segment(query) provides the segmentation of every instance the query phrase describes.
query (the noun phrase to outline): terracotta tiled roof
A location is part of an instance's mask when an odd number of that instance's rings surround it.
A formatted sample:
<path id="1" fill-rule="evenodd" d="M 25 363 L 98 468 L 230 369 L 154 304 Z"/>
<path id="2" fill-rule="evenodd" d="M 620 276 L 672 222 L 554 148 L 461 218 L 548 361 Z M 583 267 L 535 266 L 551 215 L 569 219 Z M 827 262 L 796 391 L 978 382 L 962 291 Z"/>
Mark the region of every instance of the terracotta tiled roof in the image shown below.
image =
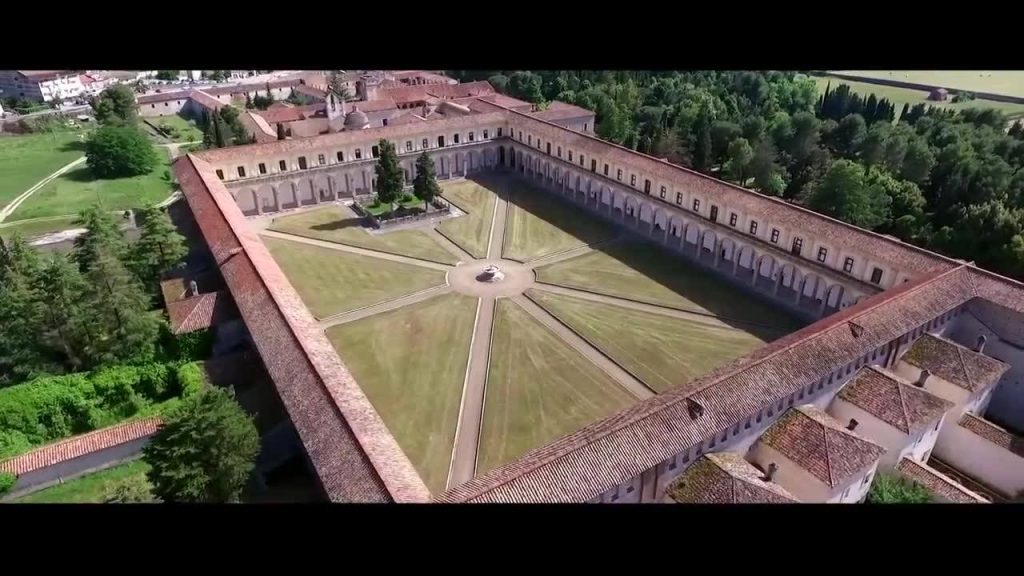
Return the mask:
<path id="1" fill-rule="evenodd" d="M 347 105 L 349 112 L 357 108 L 361 111 L 367 113 L 396 109 L 397 107 L 396 103 L 393 99 L 387 98 L 380 98 L 372 100 L 353 102 L 348 102 Z"/>
<path id="2" fill-rule="evenodd" d="M 789 410 L 762 434 L 758 441 L 775 449 L 828 486 L 834 488 L 841 485 L 852 476 L 868 467 L 885 453 L 885 449 L 853 432 L 846 429 L 844 425 L 812 405 L 803 405 Z"/>
<path id="3" fill-rule="evenodd" d="M 316 136 L 328 132 L 329 126 L 329 122 L 327 118 L 308 118 L 288 123 L 288 127 L 291 131 L 291 135 L 296 138 L 307 138 Z"/>
<path id="4" fill-rule="evenodd" d="M 232 196 L 215 175 L 211 166 L 191 153 L 174 161 L 174 170 L 200 230 L 237 305 L 255 346 L 295 427 L 324 490 L 330 500 L 349 502 L 423 502 L 429 498 L 428 490 L 373 407 L 262 242 L 251 229 Z"/>
<path id="5" fill-rule="evenodd" d="M 190 90 L 177 90 L 179 91 L 165 92 L 152 94 L 140 95 L 136 98 L 137 103 L 141 105 L 176 100 L 182 100 L 190 98 L 192 91 Z"/>
<path id="6" fill-rule="evenodd" d="M 916 434 L 936 421 L 948 410 L 953 407 L 953 403 L 906 382 L 888 371 L 871 366 L 865 366 L 859 370 L 852 380 L 839 392 L 838 397 L 862 409 L 906 434 Z"/>
<path id="7" fill-rule="evenodd" d="M 480 476 L 437 497 L 438 502 L 585 502 L 693 447 L 759 411 L 819 382 L 823 375 L 854 360 L 973 298 L 973 288 L 965 266 L 932 277 L 904 283 L 834 314 L 756 350 L 689 383 L 685 383 L 524 455 L 518 460 Z M 691 403 L 702 405 L 703 413 L 694 419 L 688 408 Z M 847 325 L 853 320 L 864 329 L 856 338 Z"/>
<path id="8" fill-rule="evenodd" d="M 502 94 L 495 92 L 496 93 L 480 96 L 479 95 L 478 99 L 501 107 L 522 112 L 531 112 L 533 105 L 529 102 L 524 101 Z"/>
<path id="9" fill-rule="evenodd" d="M 200 90 L 193 90 L 190 97 L 193 101 L 209 110 L 218 110 L 226 105 L 218 100 L 214 97 Z"/>
<path id="10" fill-rule="evenodd" d="M 944 339 L 925 333 L 914 344 L 903 356 L 903 360 L 919 368 L 926 369 L 937 376 L 969 391 L 974 391 L 985 388 L 999 380 L 1003 373 L 1010 368 L 1007 364 Z"/>
<path id="11" fill-rule="evenodd" d="M 171 329 L 174 334 L 183 334 L 199 330 L 203 330 L 238 317 L 237 309 L 231 300 L 230 292 L 222 291 L 203 294 L 168 303 L 167 308 Z"/>
<path id="12" fill-rule="evenodd" d="M 296 93 L 303 94 L 316 98 L 322 99 L 326 97 L 326 92 L 308 85 L 302 84 L 295 86 Z"/>
<path id="13" fill-rule="evenodd" d="M 943 499 L 955 503 L 965 503 L 969 504 L 984 503 L 990 503 L 986 499 L 968 489 L 949 477 L 922 463 L 906 458 L 902 458 L 896 467 L 896 471 Z"/>
<path id="14" fill-rule="evenodd" d="M 277 137 L 276 131 L 261 117 L 248 111 L 243 111 L 239 116 L 239 120 L 249 133 L 255 136 L 257 143 L 264 143 L 276 141 Z"/>
<path id="15" fill-rule="evenodd" d="M 421 124 L 427 121 L 412 112 L 407 112 L 409 113 L 402 114 L 394 118 L 389 121 L 389 126 L 395 126 L 407 124 Z"/>
<path id="16" fill-rule="evenodd" d="M 704 455 L 694 462 L 672 485 L 666 493 L 678 503 L 709 504 L 793 503 L 798 501 L 795 497 L 776 483 L 763 481 L 763 473 L 736 453 L 730 452 L 720 452 Z"/>
<path id="17" fill-rule="evenodd" d="M 581 107 L 576 106 L 562 102 L 555 101 L 551 103 L 547 109 L 543 111 L 529 113 L 531 116 L 553 122 L 561 120 L 594 116 L 594 112 Z"/>
<path id="18" fill-rule="evenodd" d="M 288 122 L 293 122 L 307 118 L 308 111 L 302 107 L 275 107 L 264 110 L 253 110 L 252 113 L 261 117 L 269 124 Z"/>
<path id="19" fill-rule="evenodd" d="M 156 432 L 162 424 L 162 419 L 156 417 L 131 421 L 62 440 L 35 449 L 25 454 L 0 462 L 0 471 L 18 476 L 96 452 L 146 437 Z"/>
<path id="20" fill-rule="evenodd" d="M 406 86 L 382 89 L 377 92 L 385 98 L 390 99 L 399 104 L 423 101 L 431 96 L 444 99 L 463 98 L 471 96 L 476 96 L 495 93 L 493 88 L 486 80 L 466 83 L 454 84 L 430 84 Z"/>
<path id="21" fill-rule="evenodd" d="M 1019 437 L 989 421 L 970 413 L 965 413 L 958 422 L 959 426 L 979 436 L 1019 457 L 1024 458 L 1024 438 Z"/>

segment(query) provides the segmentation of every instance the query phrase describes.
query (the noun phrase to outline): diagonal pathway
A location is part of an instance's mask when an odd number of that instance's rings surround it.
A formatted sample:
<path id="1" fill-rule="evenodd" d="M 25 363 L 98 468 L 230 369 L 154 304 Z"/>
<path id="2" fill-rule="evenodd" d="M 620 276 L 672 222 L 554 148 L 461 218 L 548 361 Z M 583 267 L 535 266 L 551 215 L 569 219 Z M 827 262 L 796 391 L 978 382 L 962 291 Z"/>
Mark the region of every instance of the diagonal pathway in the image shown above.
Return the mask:
<path id="1" fill-rule="evenodd" d="M 258 233 L 267 237 L 276 238 L 362 255 L 417 266 L 444 271 L 451 270 L 451 266 L 410 257 L 363 248 L 315 239 L 269 230 L 263 230 Z"/>
<path id="2" fill-rule="evenodd" d="M 458 258 L 463 263 L 473 261 L 474 257 L 444 235 L 439 232 L 434 226 L 423 229 L 427 234 L 431 236 L 443 247 L 450 253 Z"/>
<path id="3" fill-rule="evenodd" d="M 578 257 L 607 246 L 619 241 L 620 237 L 616 237 L 598 242 L 547 255 L 528 261 L 527 265 L 534 268 L 567 260 Z"/>
<path id="4" fill-rule="evenodd" d="M 640 399 L 644 399 L 654 396 L 655 392 L 577 334 L 545 310 L 524 295 L 517 295 L 511 299 L 532 316 L 552 331 L 570 346 L 579 352 L 592 363 L 605 372 L 615 380 L 624 388 Z"/>
<path id="5" fill-rule="evenodd" d="M 381 313 L 417 303 L 453 291 L 449 285 L 441 285 L 383 302 L 344 312 L 323 318 L 319 322 L 320 327 L 326 329 L 337 325 L 351 322 Z"/>
<path id="6" fill-rule="evenodd" d="M 506 224 L 506 217 L 508 209 L 508 200 L 499 194 L 495 203 L 495 209 L 491 227 L 490 240 L 487 255 L 488 259 L 500 259 L 502 256 Z"/>
<path id="7" fill-rule="evenodd" d="M 16 197 L 7 205 L 0 209 L 0 222 L 2 222 L 8 217 L 23 203 L 35 193 L 47 184 L 61 175 L 71 170 L 86 161 L 86 157 L 83 156 L 72 161 L 49 175 Z"/>

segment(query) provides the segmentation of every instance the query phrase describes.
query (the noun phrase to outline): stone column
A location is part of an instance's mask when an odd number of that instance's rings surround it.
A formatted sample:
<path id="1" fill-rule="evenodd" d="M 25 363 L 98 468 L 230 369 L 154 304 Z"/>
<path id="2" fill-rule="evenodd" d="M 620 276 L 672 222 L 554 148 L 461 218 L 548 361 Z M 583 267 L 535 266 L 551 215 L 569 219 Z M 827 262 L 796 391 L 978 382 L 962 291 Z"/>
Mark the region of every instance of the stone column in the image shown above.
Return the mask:
<path id="1" fill-rule="evenodd" d="M 761 265 L 764 262 L 756 262 L 757 254 L 752 251 L 752 258 L 751 262 L 753 270 L 753 273 L 751 282 L 751 286 L 756 289 L 760 274 Z M 774 264 L 773 269 L 774 271 Z"/>
<path id="2" fill-rule="evenodd" d="M 781 286 L 783 274 L 782 274 L 781 269 L 776 277 L 775 282 L 772 293 L 773 296 L 777 296 L 780 286 Z M 773 274 L 774 272 L 774 265 L 773 267 Z"/>
<path id="3" fill-rule="evenodd" d="M 318 205 L 321 201 L 320 191 L 316 183 L 315 179 L 310 179 L 310 186 L 314 201 L 314 205 Z"/>
<path id="4" fill-rule="evenodd" d="M 738 250 L 734 245 L 733 258 L 732 276 L 736 276 L 738 271 L 739 263 Z"/>
<path id="5" fill-rule="evenodd" d="M 251 192 L 257 216 L 262 214 L 262 208 L 259 196 L 257 190 L 253 188 L 252 192 Z"/>
<path id="6" fill-rule="evenodd" d="M 278 187 L 274 186 L 273 185 L 272 189 L 275 205 L 275 211 L 281 211 L 281 206 Z"/>
<path id="7" fill-rule="evenodd" d="M 714 251 L 715 249 L 713 264 L 713 268 L 717 269 L 721 259 L 722 255 L 722 239 L 716 239 Z"/>

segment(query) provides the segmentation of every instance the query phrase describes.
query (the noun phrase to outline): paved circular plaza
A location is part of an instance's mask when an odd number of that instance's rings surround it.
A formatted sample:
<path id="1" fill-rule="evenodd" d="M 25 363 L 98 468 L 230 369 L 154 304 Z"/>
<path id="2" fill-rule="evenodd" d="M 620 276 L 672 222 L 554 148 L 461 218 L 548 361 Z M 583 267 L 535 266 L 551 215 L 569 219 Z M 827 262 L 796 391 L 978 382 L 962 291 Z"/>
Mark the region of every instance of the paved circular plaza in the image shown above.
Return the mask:
<path id="1" fill-rule="evenodd" d="M 463 263 L 451 269 L 448 273 L 448 282 L 454 291 L 471 296 L 492 298 L 514 296 L 522 293 L 534 284 L 535 274 L 532 267 L 510 260 L 500 259 L 482 259 Z M 492 282 L 484 281 L 484 269 L 491 265 L 496 266 L 504 274 L 504 278 Z"/>

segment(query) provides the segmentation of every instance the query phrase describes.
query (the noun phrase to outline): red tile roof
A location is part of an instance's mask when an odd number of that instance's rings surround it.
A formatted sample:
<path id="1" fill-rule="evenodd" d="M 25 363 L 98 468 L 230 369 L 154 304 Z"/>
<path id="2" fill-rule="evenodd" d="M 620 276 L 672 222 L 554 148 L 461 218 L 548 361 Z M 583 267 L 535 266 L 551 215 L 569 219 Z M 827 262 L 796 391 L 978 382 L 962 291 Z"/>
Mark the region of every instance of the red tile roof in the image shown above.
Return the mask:
<path id="1" fill-rule="evenodd" d="M 163 421 L 157 417 L 131 421 L 62 440 L 35 449 L 22 455 L 0 462 L 0 471 L 18 476 L 64 462 L 102 450 L 111 448 L 152 435 L 161 427 Z"/>
<path id="2" fill-rule="evenodd" d="M 176 160 L 173 167 L 197 223 L 244 320 L 256 348 L 296 430 L 329 500 L 347 502 L 423 502 L 429 499 L 429 491 L 369 401 L 256 233 L 252 231 L 232 196 L 215 175 L 211 166 L 192 153 Z"/>
<path id="3" fill-rule="evenodd" d="M 831 488 L 840 486 L 851 477 L 872 465 L 885 453 L 885 449 L 853 432 L 846 429 L 844 425 L 812 405 L 803 405 L 789 410 L 762 434 L 759 441 L 782 454 Z"/>
<path id="4" fill-rule="evenodd" d="M 302 94 L 316 98 L 323 99 L 326 97 L 326 92 L 309 85 L 301 84 L 294 87 L 296 93 Z"/>
<path id="5" fill-rule="evenodd" d="M 1015 435 L 1001 427 L 974 414 L 965 413 L 958 422 L 959 426 L 983 438 L 1018 457 L 1024 458 L 1024 438 Z"/>
<path id="6" fill-rule="evenodd" d="M 222 291 L 207 293 L 168 303 L 167 308 L 171 329 L 174 334 L 183 334 L 212 327 L 234 319 L 238 317 L 237 309 L 231 300 L 230 292 Z"/>
<path id="7" fill-rule="evenodd" d="M 347 102 L 347 109 L 350 112 L 357 108 L 361 111 L 367 113 L 396 109 L 397 107 L 396 103 L 393 99 L 387 98 L 379 98 L 374 100 L 351 102 Z"/>
<path id="8" fill-rule="evenodd" d="M 719 452 L 705 455 L 694 462 L 667 490 L 668 496 L 678 503 L 709 504 L 793 503 L 799 501 L 777 483 L 763 481 L 764 474 L 741 456 L 732 452 Z"/>
<path id="9" fill-rule="evenodd" d="M 529 113 L 531 116 L 553 122 L 577 118 L 594 117 L 595 113 L 587 109 L 562 102 L 555 101 L 550 104 L 547 110 Z"/>
<path id="10" fill-rule="evenodd" d="M 468 83 L 454 84 L 428 84 L 379 89 L 378 93 L 381 97 L 392 100 L 398 104 L 404 104 L 423 101 L 431 97 L 449 99 L 483 95 L 495 93 L 493 88 L 486 80 Z"/>
<path id="11" fill-rule="evenodd" d="M 193 90 L 190 97 L 193 101 L 209 110 L 218 110 L 226 105 L 218 100 L 214 97 L 200 90 Z"/>
<path id="12" fill-rule="evenodd" d="M 18 73 L 30 80 L 37 82 L 42 82 L 66 76 L 74 75 L 75 71 L 69 70 L 18 70 Z"/>
<path id="13" fill-rule="evenodd" d="M 855 405 L 906 434 L 914 434 L 933 424 L 947 411 L 953 407 L 953 403 L 937 396 L 924 389 L 905 382 L 897 376 L 882 369 L 871 366 L 862 367 L 850 382 L 845 385 L 838 395 L 840 399 Z"/>
<path id="14" fill-rule="evenodd" d="M 902 357 L 904 361 L 919 368 L 930 370 L 932 374 L 969 391 L 974 391 L 985 388 L 998 381 L 1009 368 L 1007 364 L 944 339 L 925 333 L 914 344 Z"/>
<path id="15" fill-rule="evenodd" d="M 951 478 L 924 464 L 907 458 L 902 458 L 895 468 L 897 472 L 925 488 L 933 494 L 948 502 L 973 504 L 990 502 L 986 499 L 968 489 Z"/>
<path id="16" fill-rule="evenodd" d="M 491 103 L 500 107 L 528 113 L 532 111 L 534 105 L 529 102 L 524 101 L 502 94 L 495 92 L 495 93 L 477 97 L 479 100 Z"/>
<path id="17" fill-rule="evenodd" d="M 192 90 L 176 90 L 178 91 L 156 93 L 137 96 L 136 101 L 140 105 L 176 100 L 185 100 L 191 98 Z"/>
<path id="18" fill-rule="evenodd" d="M 271 124 L 285 122 L 291 122 L 301 120 L 305 118 L 307 113 L 303 108 L 297 107 L 277 107 L 264 110 L 253 110 L 252 113 L 260 116 L 267 122 Z"/>

